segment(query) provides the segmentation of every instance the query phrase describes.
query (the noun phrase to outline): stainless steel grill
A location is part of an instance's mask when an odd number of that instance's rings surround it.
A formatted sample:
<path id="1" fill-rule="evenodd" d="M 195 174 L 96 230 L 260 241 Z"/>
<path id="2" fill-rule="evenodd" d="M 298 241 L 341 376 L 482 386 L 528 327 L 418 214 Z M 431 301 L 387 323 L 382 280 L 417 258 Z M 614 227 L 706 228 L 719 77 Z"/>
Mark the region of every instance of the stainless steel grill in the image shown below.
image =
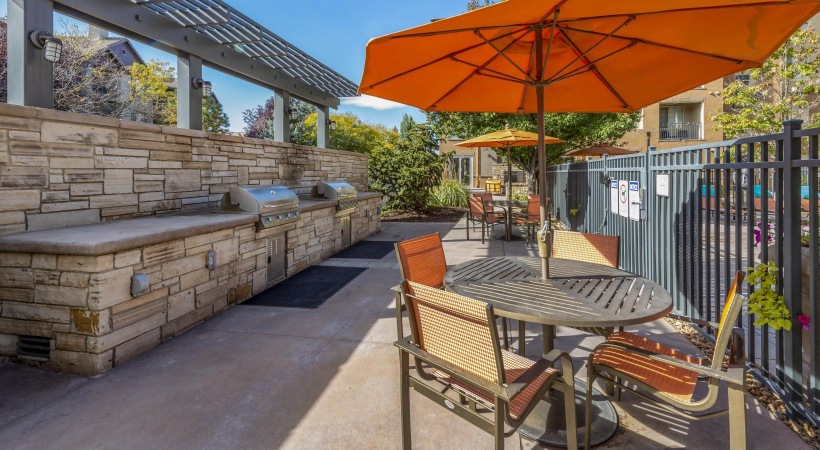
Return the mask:
<path id="1" fill-rule="evenodd" d="M 240 186 L 231 187 L 227 196 L 223 201 L 223 206 L 237 207 L 246 212 L 259 214 L 258 228 L 262 229 L 299 221 L 298 198 L 294 192 L 283 186 Z"/>
<path id="2" fill-rule="evenodd" d="M 337 201 L 337 210 L 341 211 L 342 210 L 353 209 L 357 207 L 357 191 L 353 186 L 346 182 L 319 182 L 317 189 L 317 193 L 329 199 Z"/>

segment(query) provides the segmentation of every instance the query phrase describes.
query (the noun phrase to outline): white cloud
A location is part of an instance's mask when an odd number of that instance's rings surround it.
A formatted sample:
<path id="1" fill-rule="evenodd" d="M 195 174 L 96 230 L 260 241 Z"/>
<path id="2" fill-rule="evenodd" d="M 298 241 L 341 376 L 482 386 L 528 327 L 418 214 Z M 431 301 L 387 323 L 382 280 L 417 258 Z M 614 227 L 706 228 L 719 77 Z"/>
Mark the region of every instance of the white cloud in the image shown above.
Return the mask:
<path id="1" fill-rule="evenodd" d="M 341 104 L 347 106 L 352 106 L 364 108 L 369 108 L 377 110 L 385 110 L 401 108 L 408 106 L 403 104 L 367 95 L 363 95 L 356 97 L 341 98 Z"/>

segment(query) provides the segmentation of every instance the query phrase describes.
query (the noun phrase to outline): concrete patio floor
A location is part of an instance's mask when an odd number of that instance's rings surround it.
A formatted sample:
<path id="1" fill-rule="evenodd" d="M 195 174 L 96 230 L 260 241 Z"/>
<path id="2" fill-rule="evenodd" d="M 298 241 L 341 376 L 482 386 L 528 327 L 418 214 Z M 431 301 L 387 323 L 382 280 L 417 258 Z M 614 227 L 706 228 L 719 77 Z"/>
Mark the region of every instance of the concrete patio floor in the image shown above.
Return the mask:
<path id="1" fill-rule="evenodd" d="M 93 380 L 9 364 L 0 365 L 0 449 L 145 449 L 308 448 L 383 449 L 400 448 L 399 390 L 394 307 L 389 288 L 400 281 L 393 252 L 380 261 L 331 259 L 322 264 L 368 266 L 366 270 L 318 309 L 310 310 L 239 305 Z M 728 416 L 698 422 L 671 415 L 633 395 L 626 394 L 616 405 L 622 423 L 619 432 L 601 448 L 647 449 L 670 448 L 705 449 L 728 448 Z M 492 448 L 491 437 L 416 393 L 410 392 L 414 449 Z M 442 234 L 449 265 L 480 257 L 535 255 L 535 249 L 521 242 L 465 240 L 464 221 L 457 224 L 382 224 L 382 231 L 369 240 L 400 240 L 437 231 Z M 747 394 L 748 449 L 797 449 L 809 447 Z M 601 338 L 559 327 L 556 346 L 572 353 L 576 373 L 583 378 L 587 354 Z M 664 321 L 657 321 L 634 329 L 672 345 L 696 350 Z M 528 353 L 539 354 L 539 326 L 528 329 Z M 518 448 L 517 436 L 508 438 L 507 448 Z M 535 445 L 524 440 L 525 449 Z"/>

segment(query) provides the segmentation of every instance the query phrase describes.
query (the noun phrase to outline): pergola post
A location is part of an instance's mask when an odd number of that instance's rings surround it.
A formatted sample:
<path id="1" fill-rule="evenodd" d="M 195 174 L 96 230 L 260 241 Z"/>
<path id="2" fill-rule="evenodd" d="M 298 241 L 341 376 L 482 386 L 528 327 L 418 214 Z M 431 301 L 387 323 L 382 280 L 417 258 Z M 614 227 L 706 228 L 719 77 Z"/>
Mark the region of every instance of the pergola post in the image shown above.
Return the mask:
<path id="1" fill-rule="evenodd" d="M 282 90 L 274 90 L 274 138 L 281 142 L 290 142 L 290 116 L 289 112 L 290 106 L 290 93 Z"/>
<path id="2" fill-rule="evenodd" d="M 177 57 L 177 127 L 198 130 L 202 130 L 202 116 L 203 94 L 202 89 L 194 87 L 193 80 L 202 78 L 202 59 L 194 55 L 184 53 L 180 53 Z"/>
<path id="3" fill-rule="evenodd" d="M 316 146 L 319 148 L 329 148 L 329 107 L 325 106 L 317 106 L 317 141 Z"/>
<path id="4" fill-rule="evenodd" d="M 7 75 L 8 103 L 45 108 L 54 108 L 54 97 L 53 64 L 44 58 L 44 50 L 34 46 L 30 39 L 31 32 L 41 31 L 53 34 L 53 5 L 51 0 L 9 0 L 7 6 L 8 10 L 7 35 L 7 58 L 8 70 Z"/>

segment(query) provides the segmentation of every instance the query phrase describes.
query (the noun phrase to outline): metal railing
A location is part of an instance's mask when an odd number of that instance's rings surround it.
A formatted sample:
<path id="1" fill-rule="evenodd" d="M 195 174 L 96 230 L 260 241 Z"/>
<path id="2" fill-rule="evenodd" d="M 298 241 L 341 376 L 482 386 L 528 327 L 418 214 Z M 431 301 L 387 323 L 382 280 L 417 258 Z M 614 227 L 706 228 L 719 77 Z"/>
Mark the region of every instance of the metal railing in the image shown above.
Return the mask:
<path id="1" fill-rule="evenodd" d="M 699 122 L 687 122 L 683 123 L 661 123 L 659 129 L 659 140 L 683 140 L 702 139 L 703 137 L 702 132 L 703 124 Z"/>
<path id="2" fill-rule="evenodd" d="M 745 329 L 748 360 L 754 374 L 779 393 L 787 405 L 788 415 L 801 415 L 816 425 L 820 424 L 820 267 L 818 224 L 818 180 L 820 128 L 801 130 L 801 121 L 787 121 L 784 133 L 666 150 L 549 167 L 547 184 L 555 217 L 573 230 L 621 236 L 620 267 L 658 282 L 672 294 L 676 313 L 715 322 L 720 318 L 726 292 L 735 272 L 771 260 L 780 268 L 776 289 L 783 295 L 792 319 L 791 332 L 754 325 L 755 316 L 743 315 L 738 322 Z M 803 332 L 795 317 L 800 313 L 810 316 L 810 329 Z M 742 291 L 749 295 L 755 288 L 745 284 Z M 631 198 L 629 184 L 622 181 L 633 181 Z M 801 246 L 801 237 L 809 246 Z"/>

